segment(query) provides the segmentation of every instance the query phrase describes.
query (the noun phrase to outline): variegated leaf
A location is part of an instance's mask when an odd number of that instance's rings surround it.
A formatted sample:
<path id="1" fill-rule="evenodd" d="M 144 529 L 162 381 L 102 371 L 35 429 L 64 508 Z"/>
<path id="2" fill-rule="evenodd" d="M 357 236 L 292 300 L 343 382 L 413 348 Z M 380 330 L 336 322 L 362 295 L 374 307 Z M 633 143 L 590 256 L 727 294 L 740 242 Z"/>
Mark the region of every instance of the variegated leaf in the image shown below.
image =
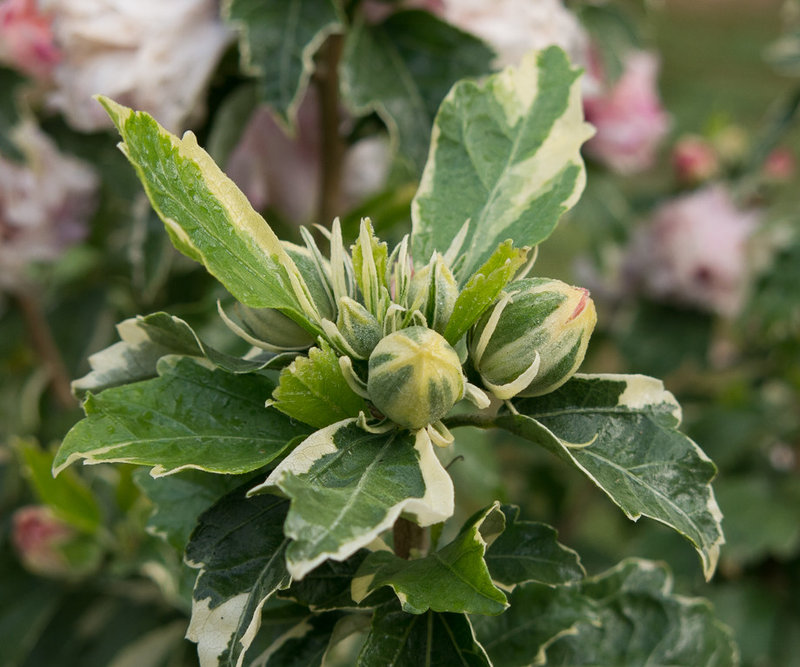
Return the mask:
<path id="1" fill-rule="evenodd" d="M 83 459 L 85 463 L 117 462 L 153 466 L 152 475 L 157 477 L 190 468 L 218 473 L 239 474 L 260 468 L 276 458 L 296 439 L 306 435 L 312 430 L 263 405 L 273 390 L 273 382 L 260 375 L 232 375 L 222 371 L 209 369 L 188 358 L 166 357 L 158 363 L 159 378 L 105 390 L 96 396 L 89 394 L 84 406 L 87 417 L 72 428 L 65 438 L 54 460 L 53 469 L 56 474 L 76 460 Z"/>
<path id="2" fill-rule="evenodd" d="M 268 495 L 246 498 L 246 486 L 233 491 L 203 513 L 186 549 L 186 562 L 200 571 L 194 588 L 192 611 L 187 637 L 197 643 L 201 667 L 230 667 L 242 665 L 248 648 L 258 633 L 261 621 L 262 608 L 274 592 L 289 585 L 290 577 L 285 567 L 285 550 L 289 540 L 284 537 L 282 528 L 288 508 L 287 500 Z"/>
<path id="3" fill-rule="evenodd" d="M 413 516 L 419 525 L 426 526 L 445 520 L 452 514 L 454 501 L 452 481 L 434 454 L 430 440 L 423 429 L 415 435 L 396 430 L 380 434 L 363 431 L 354 419 L 347 419 L 318 431 L 301 443 L 269 476 L 266 481 L 250 492 L 255 493 L 277 487 L 293 501 L 285 526 L 286 535 L 294 540 L 287 550 L 287 566 L 294 579 L 300 579 L 326 559 L 343 560 L 371 542 L 382 532 L 391 527 L 401 514 Z"/>
<path id="4" fill-rule="evenodd" d="M 550 234 L 560 216 L 577 202 L 585 183 L 585 169 L 579 152 L 581 144 L 593 134 L 590 126 L 584 122 L 580 94 L 579 70 L 572 68 L 565 54 L 555 46 L 527 56 L 518 68 L 509 68 L 480 84 L 460 81 L 445 98 L 435 120 L 430 153 L 416 197 L 412 203 L 413 253 L 418 262 L 425 262 L 435 249 L 444 253 L 467 221 L 469 226 L 460 251 L 465 257 L 458 275 L 463 281 L 487 260 L 498 245 L 509 238 L 519 247 L 536 245 Z"/>
<path id="5" fill-rule="evenodd" d="M 484 557 L 488 545 L 503 530 L 504 518 L 498 502 L 470 518 L 453 541 L 441 549 L 423 558 L 406 560 L 386 551 L 376 551 L 367 557 L 352 582 L 352 596 L 357 603 L 382 586 L 390 586 L 396 594 L 404 611 L 413 614 L 421 614 L 429 610 L 440 612 L 460 612 L 472 614 L 500 614 L 508 607 L 506 597 L 492 582 Z"/>
<path id="6" fill-rule="evenodd" d="M 99 100 L 106 109 L 124 139 L 120 147 L 135 169 L 154 208 L 161 218 L 175 246 L 186 255 L 202 264 L 243 304 L 253 307 L 271 307 L 279 309 L 313 333 L 319 333 L 319 315 L 299 271 L 270 227 L 252 207 L 246 197 L 198 144 L 193 133 L 187 131 L 181 139 L 166 131 L 147 113 L 134 111 L 100 95 Z"/>
<path id="7" fill-rule="evenodd" d="M 72 382 L 72 390 L 80 395 L 155 377 L 158 360 L 167 355 L 193 356 L 207 359 L 218 367 L 232 373 L 246 373 L 268 368 L 281 368 L 294 358 L 294 354 L 277 355 L 265 352 L 256 357 L 243 359 L 223 353 L 204 343 L 186 322 L 174 316 L 161 312 L 127 319 L 116 325 L 121 340 L 89 357 L 91 370 L 88 374 Z"/>
<path id="8" fill-rule="evenodd" d="M 700 555 L 706 577 L 710 578 L 715 569 L 724 539 L 721 528 L 722 517 L 710 484 L 716 473 L 715 465 L 692 440 L 677 430 L 681 417 L 680 406 L 659 380 L 639 375 L 577 375 L 558 390 L 540 397 L 516 400 L 512 403 L 519 414 L 507 414 L 497 418 L 497 424 L 548 449 L 583 472 L 598 486 L 633 520 L 645 515 L 672 527 L 691 541 Z"/>
<path id="9" fill-rule="evenodd" d="M 258 76 L 260 97 L 278 113 L 287 122 L 291 125 L 313 69 L 313 57 L 329 34 L 341 28 L 336 4 L 330 0 L 229 0 L 225 5 L 225 15 L 240 28 L 240 47 L 243 57 L 245 71 Z"/>

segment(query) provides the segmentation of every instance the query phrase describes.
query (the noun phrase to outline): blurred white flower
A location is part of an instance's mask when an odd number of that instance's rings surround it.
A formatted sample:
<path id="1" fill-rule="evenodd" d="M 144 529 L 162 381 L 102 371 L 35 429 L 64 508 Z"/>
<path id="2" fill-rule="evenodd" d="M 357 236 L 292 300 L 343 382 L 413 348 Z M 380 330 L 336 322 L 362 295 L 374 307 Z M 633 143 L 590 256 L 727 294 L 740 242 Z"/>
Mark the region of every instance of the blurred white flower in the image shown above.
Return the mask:
<path id="1" fill-rule="evenodd" d="M 134 2 L 119 0 L 46 0 L 44 6 L 52 14 L 55 39 L 64 57 L 54 71 L 55 88 L 49 103 L 63 112 L 70 124 L 83 131 L 97 130 L 112 125 L 105 112 L 92 96 L 100 93 L 135 108 L 147 111 L 170 131 L 177 132 L 184 128 L 199 111 L 203 91 L 231 35 L 220 19 L 216 0 L 138 0 Z"/>
<path id="2" fill-rule="evenodd" d="M 95 196 L 98 180 L 91 168 L 75 158 L 60 153 L 54 143 L 31 122 L 18 126 L 12 137 L 26 159 L 22 165 L 0 157 L 0 289 L 13 289 L 24 283 L 26 269 L 29 263 L 54 260 L 70 245 L 82 240 L 87 232 L 87 221 L 95 208 Z"/>
<path id="3" fill-rule="evenodd" d="M 587 35 L 574 15 L 559 0 L 461 0 L 445 0 L 443 15 L 446 20 L 460 28 L 481 38 L 495 49 L 498 55 L 496 65 L 500 67 L 518 64 L 525 53 L 555 45 L 565 50 L 575 64 L 584 64 L 588 45 Z"/>
<path id="4" fill-rule="evenodd" d="M 624 70 L 619 79 L 612 84 L 603 83 L 603 73 L 596 71 L 599 67 L 594 63 L 594 81 L 585 87 L 584 108 L 586 119 L 595 126 L 597 133 L 585 146 L 586 152 L 610 168 L 622 174 L 630 174 L 649 168 L 654 163 L 659 145 L 669 129 L 669 117 L 663 108 L 657 88 L 659 62 L 655 53 L 635 51 L 628 54 L 624 61 Z"/>
<path id="5" fill-rule="evenodd" d="M 658 299 L 674 301 L 726 316 L 736 315 L 741 306 L 745 295 L 749 273 L 746 243 L 761 219 L 758 210 L 744 211 L 736 207 L 728 190 L 720 185 L 713 185 L 668 201 L 658 207 L 647 225 L 638 232 L 629 250 L 626 268 L 629 276 L 638 282 L 645 292 Z"/>

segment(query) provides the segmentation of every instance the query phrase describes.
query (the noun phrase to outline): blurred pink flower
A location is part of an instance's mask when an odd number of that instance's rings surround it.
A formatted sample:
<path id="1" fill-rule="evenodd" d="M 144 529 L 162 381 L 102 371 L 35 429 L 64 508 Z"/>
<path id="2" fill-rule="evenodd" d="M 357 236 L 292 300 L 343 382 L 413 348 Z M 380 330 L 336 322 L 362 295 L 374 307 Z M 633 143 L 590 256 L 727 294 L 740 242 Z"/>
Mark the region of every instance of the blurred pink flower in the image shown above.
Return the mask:
<path id="1" fill-rule="evenodd" d="M 719 169 L 719 161 L 712 145 L 702 137 L 694 135 L 684 135 L 676 142 L 672 150 L 672 163 L 677 179 L 681 182 L 687 184 L 698 184 L 708 180 L 715 176 Z"/>
<path id="2" fill-rule="evenodd" d="M 54 43 L 50 18 L 38 10 L 36 0 L 1 0 L 0 5 L 0 61 L 36 78 L 45 79 L 49 77 L 53 68 L 60 59 L 60 54 Z"/>
<path id="3" fill-rule="evenodd" d="M 771 181 L 782 183 L 790 181 L 795 175 L 797 167 L 795 155 L 788 147 L 780 147 L 772 150 L 767 156 L 764 162 L 763 169 L 765 177 Z"/>
<path id="4" fill-rule="evenodd" d="M 12 518 L 12 541 L 20 561 L 29 571 L 43 576 L 60 577 L 70 574 L 71 568 L 60 548 L 77 536 L 76 531 L 69 525 L 56 517 L 49 507 L 40 505 L 32 505 L 20 508 L 15 511 Z"/>
<path id="5" fill-rule="evenodd" d="M 561 0 L 494 0 L 490 2 L 483 0 L 445 0 L 444 18 L 456 26 L 481 38 L 494 48 L 498 54 L 497 67 L 518 64 L 526 52 L 533 50 L 540 50 L 552 45 L 561 46 L 575 63 L 584 64 L 588 41 L 586 34 L 575 16 L 565 8 Z"/>
<path id="6" fill-rule="evenodd" d="M 56 89 L 50 97 L 50 104 L 63 112 L 69 123 L 79 130 L 90 131 L 112 126 L 109 117 L 91 96 L 102 94 L 135 108 L 147 111 L 172 133 L 184 129 L 198 112 L 206 85 L 233 33 L 220 20 L 218 2 L 214 0 L 140 0 L 134 2 L 119 2 L 115 0 L 47 0 L 47 7 L 52 12 L 54 34 L 64 57 L 54 71 Z"/>
<path id="7" fill-rule="evenodd" d="M 713 185 L 668 201 L 658 207 L 646 227 L 640 230 L 629 249 L 626 268 L 629 276 L 638 282 L 645 292 L 658 299 L 674 301 L 726 316 L 735 315 L 741 307 L 746 290 L 749 273 L 747 258 L 747 241 L 760 221 L 760 213 L 754 210 L 744 211 L 736 207 L 728 190 L 720 185 Z"/>
<path id="8" fill-rule="evenodd" d="M 662 106 L 657 88 L 658 60 L 653 53 L 639 51 L 630 53 L 626 58 L 622 75 L 610 88 L 604 84 L 588 86 L 589 92 L 585 95 L 584 108 L 586 119 L 596 127 L 598 133 L 585 145 L 587 153 L 618 173 L 629 174 L 644 170 L 653 165 L 658 147 L 669 128 L 669 118 Z"/>
<path id="9" fill-rule="evenodd" d="M 25 270 L 31 262 L 53 261 L 69 246 L 83 239 L 87 232 L 87 221 L 94 209 L 98 180 L 91 168 L 75 158 L 60 153 L 53 142 L 34 125 L 27 123 L 17 128 L 12 137 L 25 157 L 25 164 L 20 164 L 7 160 L 0 155 L 0 289 L 13 289 L 25 283 Z"/>
<path id="10" fill-rule="evenodd" d="M 225 171 L 242 190 L 257 210 L 262 210 L 269 206 L 290 222 L 298 224 L 317 222 L 328 225 L 331 221 L 314 220 L 321 185 L 320 164 L 321 141 L 319 127 L 319 112 L 315 90 L 310 87 L 298 109 L 294 136 L 289 136 L 279 124 L 266 106 L 259 107 L 252 115 L 238 143 L 229 157 Z M 379 190 L 384 184 L 389 171 L 390 153 L 388 141 L 382 137 L 373 137 L 358 141 L 346 151 L 343 157 L 340 207 L 344 210 Z"/>

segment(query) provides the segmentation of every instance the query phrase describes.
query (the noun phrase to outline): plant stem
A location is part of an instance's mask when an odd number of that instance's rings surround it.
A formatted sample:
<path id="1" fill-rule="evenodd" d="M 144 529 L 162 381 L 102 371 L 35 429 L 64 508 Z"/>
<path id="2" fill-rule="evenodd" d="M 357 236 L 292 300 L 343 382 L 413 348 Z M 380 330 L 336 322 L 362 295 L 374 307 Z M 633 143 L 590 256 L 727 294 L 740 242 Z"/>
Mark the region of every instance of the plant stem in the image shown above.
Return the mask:
<path id="1" fill-rule="evenodd" d="M 317 221 L 323 225 L 328 225 L 338 212 L 344 147 L 339 131 L 340 120 L 339 109 L 339 81 L 338 68 L 344 44 L 343 36 L 339 34 L 332 34 L 322 48 L 322 57 L 316 73 L 316 82 L 318 87 L 321 137 L 320 166 L 320 189 L 317 214 Z"/>
<path id="2" fill-rule="evenodd" d="M 404 559 L 408 559 L 412 552 L 426 552 L 428 548 L 429 536 L 427 530 L 410 521 L 400 517 L 395 523 L 393 528 L 394 546 L 394 550 L 396 555 Z"/>
<path id="3" fill-rule="evenodd" d="M 50 383 L 57 401 L 64 409 L 71 409 L 77 406 L 77 401 L 71 393 L 69 375 L 53 336 L 50 326 L 43 312 L 39 300 L 29 291 L 24 288 L 15 292 L 14 296 L 20 308 L 34 348 L 42 360 L 50 376 Z"/>

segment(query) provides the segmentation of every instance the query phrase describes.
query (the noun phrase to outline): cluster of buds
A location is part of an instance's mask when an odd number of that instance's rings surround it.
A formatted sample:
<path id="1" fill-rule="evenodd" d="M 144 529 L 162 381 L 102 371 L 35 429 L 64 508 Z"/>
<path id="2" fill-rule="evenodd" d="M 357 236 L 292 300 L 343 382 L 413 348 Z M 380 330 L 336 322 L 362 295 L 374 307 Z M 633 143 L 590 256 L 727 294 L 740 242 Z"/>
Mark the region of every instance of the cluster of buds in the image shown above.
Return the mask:
<path id="1" fill-rule="evenodd" d="M 341 372 L 351 389 L 369 402 L 372 414 L 359 418 L 364 429 L 425 429 L 433 443 L 444 446 L 453 441 L 442 420 L 459 400 L 466 399 L 481 409 L 490 406 L 490 394 L 504 401 L 517 395 L 537 396 L 557 389 L 575 373 L 584 357 L 597 315 L 588 291 L 553 279 L 512 276 L 504 291 L 473 320 L 465 333 L 453 334 L 449 326 L 462 290 L 451 268 L 459 250 L 452 247 L 446 254 L 434 253 L 427 264 L 414 269 L 406 236 L 391 253 L 374 235 L 369 219 L 363 221 L 359 237 L 348 253 L 345 249 L 338 220 L 327 234 L 331 248 L 330 259 L 324 259 L 308 229 L 302 231 L 306 247 L 283 243 L 305 284 L 305 319 L 269 309 L 240 308 L 238 323 L 222 310 L 221 315 L 231 329 L 256 347 L 273 351 L 300 351 L 316 342 L 335 351 Z M 273 405 L 281 410 L 280 384 Z M 467 377 L 474 370 L 474 385 Z"/>

